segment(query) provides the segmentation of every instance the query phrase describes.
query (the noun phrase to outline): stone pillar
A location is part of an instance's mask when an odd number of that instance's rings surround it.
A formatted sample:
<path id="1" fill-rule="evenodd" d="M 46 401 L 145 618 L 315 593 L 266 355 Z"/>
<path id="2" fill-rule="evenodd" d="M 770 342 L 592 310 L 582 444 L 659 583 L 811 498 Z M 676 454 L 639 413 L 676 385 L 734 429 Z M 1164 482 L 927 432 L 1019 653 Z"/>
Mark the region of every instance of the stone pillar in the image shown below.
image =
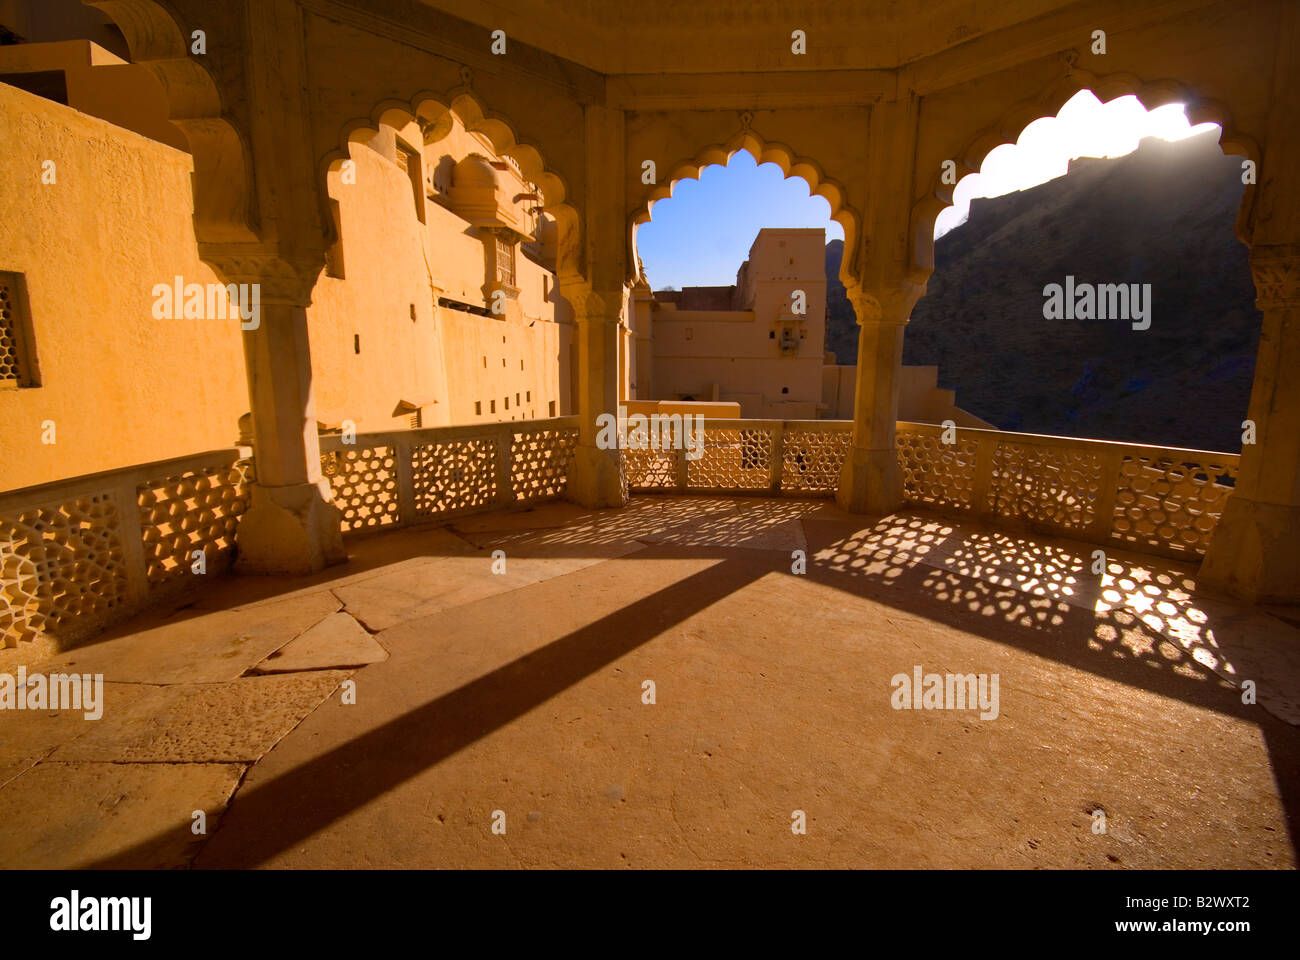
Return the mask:
<path id="1" fill-rule="evenodd" d="M 280 259 L 259 258 L 213 261 L 227 283 L 258 283 L 260 291 L 260 314 L 256 328 L 243 330 L 243 341 L 253 429 L 256 480 L 251 489 L 251 504 L 241 519 L 236 535 L 236 569 L 244 573 L 306 574 L 347 559 L 341 536 L 341 514 L 332 502 L 329 484 L 320 472 L 320 453 L 312 392 L 312 372 L 306 310 L 320 265 L 313 262 L 292 264 Z"/>
<path id="2" fill-rule="evenodd" d="M 617 447 L 602 449 L 596 444 L 601 429 L 596 419 L 603 413 L 618 417 L 619 394 L 619 355 L 621 291 L 593 294 L 583 288 L 569 288 L 561 291 L 573 308 L 579 339 L 579 368 L 571 373 L 579 379 L 579 438 L 569 470 L 567 498 L 587 507 L 621 507 L 628 501 L 621 452 Z"/>
<path id="3" fill-rule="evenodd" d="M 1300 244 L 1254 246 L 1250 259 L 1263 321 L 1248 415 L 1256 427 L 1256 444 L 1243 444 L 1237 483 L 1212 538 L 1200 571 L 1199 581 L 1255 603 L 1300 603 Z"/>
<path id="4" fill-rule="evenodd" d="M 897 418 L 904 330 L 912 308 L 923 289 L 902 287 L 881 297 L 860 288 L 849 291 L 859 325 L 852 445 L 842 471 L 836 500 L 843 508 L 852 512 L 885 515 L 897 509 L 902 504 L 902 481 L 895 448 L 895 431 Z"/>

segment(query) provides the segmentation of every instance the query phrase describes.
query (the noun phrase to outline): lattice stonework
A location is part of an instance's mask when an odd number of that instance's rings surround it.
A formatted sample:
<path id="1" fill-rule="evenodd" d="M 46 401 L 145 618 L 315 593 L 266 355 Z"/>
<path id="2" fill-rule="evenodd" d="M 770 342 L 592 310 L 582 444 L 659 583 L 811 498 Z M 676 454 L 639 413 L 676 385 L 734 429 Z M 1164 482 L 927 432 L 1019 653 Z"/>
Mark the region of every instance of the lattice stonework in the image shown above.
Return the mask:
<path id="1" fill-rule="evenodd" d="M 417 515 L 424 517 L 453 514 L 490 506 L 498 497 L 496 444 L 492 438 L 437 442 L 413 448 L 413 477 Z"/>
<path id="2" fill-rule="evenodd" d="M 1083 530 L 1092 523 L 1101 494 L 1103 475 L 1101 457 L 1090 451 L 1004 442 L 999 442 L 994 453 L 988 505 L 996 515 L 1022 518 L 1069 530 Z"/>
<path id="3" fill-rule="evenodd" d="M 559 496 L 566 487 L 569 463 L 578 437 L 577 431 L 548 429 L 513 434 L 511 446 L 511 483 L 515 500 L 520 502 L 549 499 Z"/>
<path id="4" fill-rule="evenodd" d="M 692 488 L 730 490 L 761 490 L 770 488 L 770 467 L 772 451 L 772 437 L 769 429 L 711 429 L 706 432 L 703 455 L 699 459 L 688 462 L 688 486 Z"/>
<path id="5" fill-rule="evenodd" d="M 1112 533 L 1115 539 L 1143 547 L 1163 547 L 1174 552 L 1203 555 L 1236 480 L 1237 468 L 1235 464 L 1206 460 L 1190 463 L 1173 457 L 1154 457 L 1126 455 L 1121 463 Z"/>
<path id="6" fill-rule="evenodd" d="M 230 465 L 211 468 L 201 472 L 192 471 L 142 484 L 137 489 L 148 582 L 160 583 L 193 569 L 195 551 L 203 551 L 206 569 L 210 571 L 231 557 L 239 517 L 247 508 L 251 461 L 240 461 Z"/>
<path id="7" fill-rule="evenodd" d="M 19 309 L 18 275 L 0 271 L 0 384 L 22 385 L 24 377 L 21 353 L 21 339 Z"/>
<path id="8" fill-rule="evenodd" d="M 653 449 L 648 447 L 644 449 L 624 448 L 624 469 L 629 489 L 639 491 L 673 489 L 677 487 L 676 471 L 677 451 L 671 450 Z"/>
<path id="9" fill-rule="evenodd" d="M 940 436 L 898 431 L 895 444 L 903 479 L 904 495 L 907 502 L 952 509 L 970 510 L 974 500 L 975 470 L 978 442 L 959 438 L 950 444 L 943 443 Z"/>
<path id="10" fill-rule="evenodd" d="M 838 488 L 841 472 L 851 444 L 851 434 L 847 432 L 832 432 L 801 430 L 787 430 L 783 437 L 781 488 L 783 492 L 834 494 Z"/>
<path id="11" fill-rule="evenodd" d="M 79 498 L 68 502 L 28 508 L 0 519 L 0 637 L 6 647 L 46 634 L 72 640 L 106 621 L 126 601 L 127 585 L 118 506 L 112 494 L 106 493 Z"/>
<path id="12" fill-rule="evenodd" d="M 392 525 L 399 521 L 398 481 L 394 451 L 386 446 L 327 452 L 322 454 L 322 472 L 330 481 L 334 503 L 343 513 L 342 530 L 346 532 Z"/>

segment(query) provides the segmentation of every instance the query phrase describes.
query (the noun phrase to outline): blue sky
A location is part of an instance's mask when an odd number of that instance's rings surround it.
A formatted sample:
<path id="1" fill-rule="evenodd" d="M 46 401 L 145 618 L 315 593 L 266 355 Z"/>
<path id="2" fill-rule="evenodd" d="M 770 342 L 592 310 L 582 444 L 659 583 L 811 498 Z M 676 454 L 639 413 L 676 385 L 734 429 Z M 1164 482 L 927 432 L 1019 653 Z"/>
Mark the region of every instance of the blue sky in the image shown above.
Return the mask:
<path id="1" fill-rule="evenodd" d="M 674 187 L 673 196 L 652 206 L 652 219 L 637 230 L 637 245 L 651 288 L 732 284 L 759 230 L 765 227 L 824 227 L 828 239 L 843 239 L 842 227 L 830 220 L 830 206 L 823 198 L 810 196 L 808 183 L 798 176 L 785 180 L 777 164 L 758 164 L 746 150 L 733 155 L 727 167 L 715 165 L 702 169 L 699 180 L 681 180 Z"/>

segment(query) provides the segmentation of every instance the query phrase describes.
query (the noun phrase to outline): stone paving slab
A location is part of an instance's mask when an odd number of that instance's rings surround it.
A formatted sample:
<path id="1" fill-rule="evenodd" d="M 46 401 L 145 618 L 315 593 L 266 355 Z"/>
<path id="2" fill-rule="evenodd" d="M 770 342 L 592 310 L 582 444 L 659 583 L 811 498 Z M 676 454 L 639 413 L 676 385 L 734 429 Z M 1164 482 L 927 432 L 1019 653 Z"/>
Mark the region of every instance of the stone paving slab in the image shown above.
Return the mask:
<path id="1" fill-rule="evenodd" d="M 11 780 L 51 754 L 58 747 L 94 730 L 103 720 L 86 719 L 85 710 L 0 710 L 0 789 Z M 148 697 L 156 688 L 147 685 L 105 683 L 103 687 L 103 702 L 114 704 L 114 710 L 128 708 L 141 698 Z"/>
<path id="2" fill-rule="evenodd" d="M 209 837 L 245 769 L 239 764 L 187 764 L 61 763 L 45 762 L 27 771 L 0 790 L 0 869 L 45 869 L 78 868 L 109 864 L 120 867 L 180 867 L 188 865 L 206 836 L 196 836 L 191 830 L 193 810 L 205 811 Z"/>
<path id="3" fill-rule="evenodd" d="M 100 674 L 110 681 L 152 683 L 201 683 L 234 680 L 274 651 L 341 607 L 340 601 L 326 590 L 237 609 L 183 611 L 170 619 L 160 619 L 155 615 L 141 617 L 138 630 L 114 633 L 82 647 L 78 647 L 38 665 L 43 672 L 74 672 Z"/>
<path id="4" fill-rule="evenodd" d="M 125 704 L 106 703 L 105 718 L 79 737 L 57 749 L 50 758 L 55 761 L 92 761 L 142 763 L 244 763 L 256 761 L 335 690 L 349 674 L 345 671 L 325 671 L 246 678 L 219 684 L 180 684 L 152 688 L 148 694 Z"/>
<path id="5" fill-rule="evenodd" d="M 445 610 L 513 591 L 534 583 L 640 550 L 641 543 L 604 544 L 583 546 L 578 556 L 554 557 L 549 550 L 530 543 L 512 543 L 505 551 L 505 573 L 494 574 L 492 552 L 485 551 L 474 557 L 456 557 L 410 566 L 395 572 L 337 588 L 334 592 L 344 604 L 347 612 L 370 631 L 381 632 L 404 622 L 421 619 Z"/>
<path id="6" fill-rule="evenodd" d="M 387 651 L 348 613 L 335 613 L 329 615 L 252 668 L 252 674 L 274 674 L 359 667 L 386 659 Z"/>

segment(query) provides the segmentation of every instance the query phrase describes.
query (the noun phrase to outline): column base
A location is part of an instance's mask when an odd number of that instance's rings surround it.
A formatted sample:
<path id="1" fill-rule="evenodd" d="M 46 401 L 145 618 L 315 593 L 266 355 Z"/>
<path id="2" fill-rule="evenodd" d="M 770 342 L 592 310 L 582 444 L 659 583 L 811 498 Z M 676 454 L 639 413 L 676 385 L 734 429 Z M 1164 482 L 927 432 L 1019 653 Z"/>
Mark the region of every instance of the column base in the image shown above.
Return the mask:
<path id="1" fill-rule="evenodd" d="M 341 537 L 341 512 L 332 504 L 328 480 L 322 479 L 318 482 L 279 487 L 267 487 L 255 484 L 251 488 L 252 506 L 242 515 L 236 534 L 236 571 L 245 574 L 308 574 L 348 559 Z"/>
<path id="2" fill-rule="evenodd" d="M 592 508 L 625 506 L 628 498 L 623 476 L 621 451 L 614 449 L 608 450 L 590 446 L 577 445 L 569 465 L 565 498 L 586 507 Z"/>
<path id="3" fill-rule="evenodd" d="M 840 507 L 850 512 L 883 516 L 895 512 L 903 503 L 902 477 L 895 450 L 865 450 L 852 447 L 842 469 L 836 500 Z"/>
<path id="4" fill-rule="evenodd" d="M 1214 588 L 1251 603 L 1298 604 L 1300 597 L 1300 507 L 1257 502 L 1233 495 L 1228 501 L 1211 540 L 1197 578 L 1198 585 Z"/>

